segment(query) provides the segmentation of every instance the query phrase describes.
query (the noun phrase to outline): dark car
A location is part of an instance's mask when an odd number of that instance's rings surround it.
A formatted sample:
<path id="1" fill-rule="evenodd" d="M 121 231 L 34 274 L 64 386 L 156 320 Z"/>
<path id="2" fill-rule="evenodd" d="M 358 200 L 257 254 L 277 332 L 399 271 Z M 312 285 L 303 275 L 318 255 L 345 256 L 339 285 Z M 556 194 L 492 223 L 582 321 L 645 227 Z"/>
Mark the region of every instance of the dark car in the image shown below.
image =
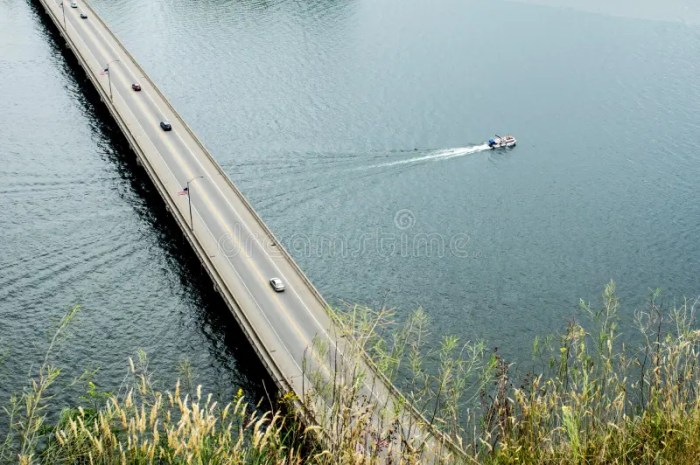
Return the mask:
<path id="1" fill-rule="evenodd" d="M 165 131 L 171 131 L 172 129 L 172 125 L 167 121 L 161 121 L 160 123 L 160 127 Z"/>
<path id="2" fill-rule="evenodd" d="M 80 18 L 85 19 L 89 18 L 87 17 L 89 16 L 85 13 L 80 13 Z"/>
<path id="3" fill-rule="evenodd" d="M 133 83 L 131 86 L 131 88 L 135 91 L 141 91 L 141 87 L 139 83 Z"/>

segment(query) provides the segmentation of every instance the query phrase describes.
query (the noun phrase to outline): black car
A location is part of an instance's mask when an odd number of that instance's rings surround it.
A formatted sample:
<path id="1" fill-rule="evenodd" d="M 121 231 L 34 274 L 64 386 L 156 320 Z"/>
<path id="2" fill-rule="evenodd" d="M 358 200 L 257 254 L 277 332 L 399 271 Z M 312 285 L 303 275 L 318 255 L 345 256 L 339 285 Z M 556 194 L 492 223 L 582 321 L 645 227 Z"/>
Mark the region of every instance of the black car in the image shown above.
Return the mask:
<path id="1" fill-rule="evenodd" d="M 167 121 L 161 121 L 160 123 L 160 127 L 165 131 L 171 131 L 172 129 L 172 125 Z"/>
<path id="2" fill-rule="evenodd" d="M 132 83 L 131 88 L 135 91 L 141 91 L 141 87 L 139 83 Z"/>

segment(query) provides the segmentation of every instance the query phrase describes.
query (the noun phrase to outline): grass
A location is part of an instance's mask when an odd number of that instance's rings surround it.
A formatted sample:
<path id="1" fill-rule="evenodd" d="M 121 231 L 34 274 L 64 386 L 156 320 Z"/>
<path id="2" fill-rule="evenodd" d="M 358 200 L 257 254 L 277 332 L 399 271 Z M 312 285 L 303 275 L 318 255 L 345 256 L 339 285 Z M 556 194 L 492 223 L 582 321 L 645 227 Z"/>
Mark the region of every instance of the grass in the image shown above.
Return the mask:
<path id="1" fill-rule="evenodd" d="M 391 311 L 353 307 L 336 313 L 339 328 L 358 355 L 365 352 L 386 377 L 401 387 L 405 400 L 417 408 L 426 420 L 457 444 L 464 454 L 440 454 L 443 463 L 496 464 L 696 464 L 700 462 L 700 332 L 696 325 L 696 302 L 686 302 L 665 311 L 658 303 L 659 293 L 653 293 L 646 308 L 636 313 L 635 324 L 639 336 L 625 339 L 641 341 L 634 347 L 622 343 L 616 286 L 611 282 L 605 288 L 599 306 L 581 302 L 581 319 L 572 320 L 560 334 L 533 341 L 534 371 L 510 363 L 481 343 L 462 342 L 449 335 L 436 344 L 431 342 L 429 318 L 420 309 L 400 325 Z M 352 367 L 337 368 L 330 386 L 318 373 L 308 372 L 305 398 L 332 400 L 333 432 L 302 423 L 289 408 L 297 399 L 290 393 L 279 395 L 279 407 L 266 414 L 255 408 L 240 393 L 226 405 L 217 404 L 197 386 L 191 394 L 178 383 L 170 392 L 154 390 L 143 354 L 129 365 L 129 383 L 117 394 L 103 393 L 88 381 L 85 395 L 53 422 L 47 421 L 47 412 L 53 410 L 51 388 L 61 374 L 46 356 L 24 391 L 12 397 L 2 416 L 6 436 L 0 445 L 1 463 L 72 464 L 174 463 L 181 464 L 327 464 L 420 463 L 426 458 L 420 444 L 411 444 L 392 419 L 400 418 L 406 405 L 374 405 L 357 386 L 368 376 Z M 49 354 L 77 312 L 75 308 L 66 316 L 48 345 Z M 315 347 L 316 352 L 335 360 L 330 347 Z M 375 411 L 381 411 L 387 422 L 371 420 Z"/>

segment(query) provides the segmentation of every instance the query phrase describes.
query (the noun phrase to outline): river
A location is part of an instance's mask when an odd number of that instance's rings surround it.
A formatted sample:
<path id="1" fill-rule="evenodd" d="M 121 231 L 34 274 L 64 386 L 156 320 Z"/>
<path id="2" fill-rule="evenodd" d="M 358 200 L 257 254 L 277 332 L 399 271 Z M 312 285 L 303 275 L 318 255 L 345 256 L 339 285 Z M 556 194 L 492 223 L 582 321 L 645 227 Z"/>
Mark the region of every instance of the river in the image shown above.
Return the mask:
<path id="1" fill-rule="evenodd" d="M 463 340 L 482 339 L 512 361 L 526 361 L 534 337 L 560 329 L 575 315 L 579 299 L 597 301 L 604 284 L 614 278 L 623 302 L 622 316 L 629 321 L 653 288 L 660 287 L 668 304 L 700 294 L 700 162 L 700 6 L 693 0 L 623 2 L 463 0 L 425 1 L 173 1 L 95 0 L 92 4 L 164 92 L 330 303 L 394 307 L 400 318 L 420 305 L 431 315 L 434 335 L 455 334 Z M 75 303 L 84 309 L 53 358 L 72 375 L 94 367 L 101 386 L 116 390 L 127 372 L 127 357 L 144 348 L 156 377 L 167 387 L 187 359 L 197 381 L 224 399 L 241 386 L 253 397 L 264 392 L 264 372 L 132 156 L 113 123 L 106 117 L 84 77 L 43 24 L 33 3 L 23 0 L 0 0 L 0 203 L 0 349 L 3 353 L 0 398 L 23 386 L 57 320 Z M 484 141 L 499 132 L 515 134 L 519 145 L 508 151 L 486 151 Z"/>

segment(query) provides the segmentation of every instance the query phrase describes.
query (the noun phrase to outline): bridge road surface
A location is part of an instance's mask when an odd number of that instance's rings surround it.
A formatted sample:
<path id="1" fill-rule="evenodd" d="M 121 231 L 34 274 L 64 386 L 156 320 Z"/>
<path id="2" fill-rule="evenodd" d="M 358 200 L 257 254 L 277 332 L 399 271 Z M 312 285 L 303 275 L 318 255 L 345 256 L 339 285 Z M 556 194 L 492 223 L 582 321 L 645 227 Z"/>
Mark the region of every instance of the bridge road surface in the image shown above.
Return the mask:
<path id="1" fill-rule="evenodd" d="M 334 420 L 320 420 L 316 404 L 310 413 L 308 407 L 312 400 L 305 398 L 313 385 L 309 377 L 314 374 L 331 383 L 338 365 L 345 373 L 357 367 L 364 373 L 362 394 L 390 410 L 400 404 L 398 392 L 362 357 L 350 357 L 348 343 L 336 337 L 337 329 L 326 311 L 326 303 L 199 141 L 140 67 L 88 4 L 81 0 L 77 9 L 64 0 L 64 11 L 57 0 L 39 0 L 94 84 L 181 228 L 280 389 L 293 391 L 300 400 L 299 408 L 316 424 Z M 425 419 L 412 409 L 402 408 L 399 416 L 401 439 L 416 446 L 425 445 L 424 460 L 432 463 L 454 447 L 427 425 Z M 277 294 L 268 282 L 273 277 L 280 277 L 286 285 L 286 291 Z M 172 131 L 163 131 L 159 123 L 165 119 L 172 124 Z M 135 82 L 141 83 L 142 92 L 133 91 L 130 85 Z M 374 418 L 373 423 L 386 426 L 386 418 Z M 317 341 L 329 350 L 319 354 Z M 179 194 L 189 180 L 188 195 Z M 332 428 L 331 424 L 319 424 L 323 429 Z M 80 12 L 88 14 L 88 19 L 80 19 Z M 312 401 L 318 404 L 320 396 L 316 396 Z"/>

